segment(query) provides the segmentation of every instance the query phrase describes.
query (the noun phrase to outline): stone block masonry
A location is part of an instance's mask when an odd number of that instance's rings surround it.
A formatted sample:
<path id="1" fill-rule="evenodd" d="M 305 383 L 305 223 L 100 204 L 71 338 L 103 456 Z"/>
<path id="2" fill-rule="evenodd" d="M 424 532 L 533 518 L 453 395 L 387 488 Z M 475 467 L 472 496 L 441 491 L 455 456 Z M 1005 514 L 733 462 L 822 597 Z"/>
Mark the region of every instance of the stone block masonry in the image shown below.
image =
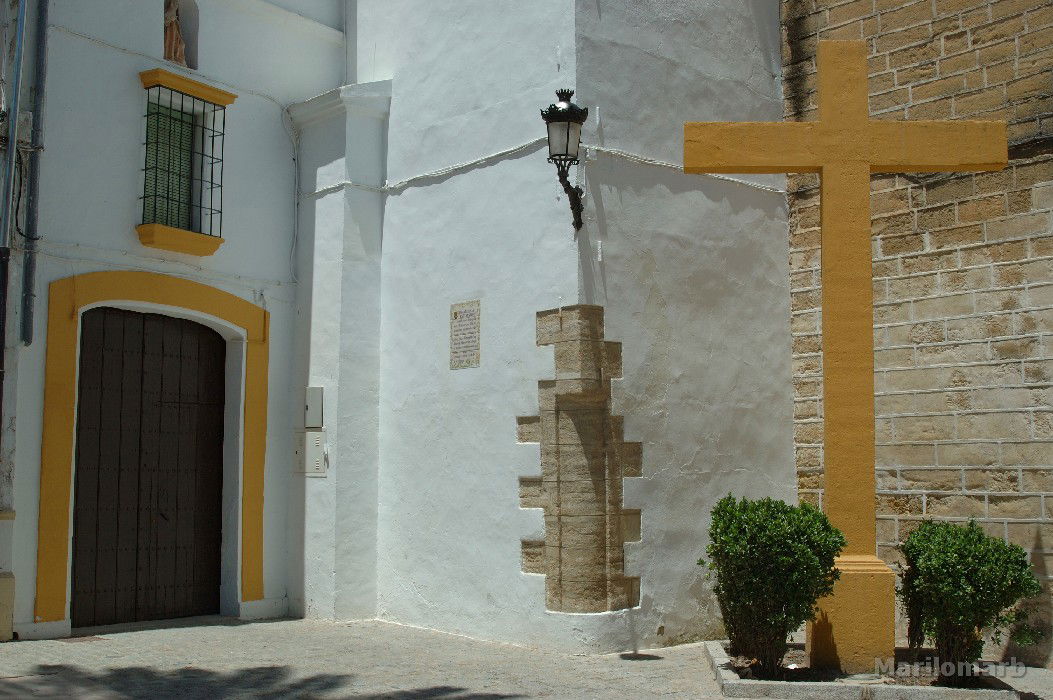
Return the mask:
<path id="1" fill-rule="evenodd" d="M 523 571 L 546 575 L 546 608 L 556 611 L 582 613 L 624 609 L 639 604 L 639 578 L 625 576 L 623 543 L 640 539 L 640 511 L 622 508 L 622 478 L 641 475 L 641 444 L 623 442 L 622 417 L 610 415 L 610 379 L 621 377 L 621 344 L 604 340 L 603 307 L 577 305 L 537 313 L 537 345 L 554 347 L 555 378 L 539 381 L 539 416 L 518 417 L 518 441 L 541 443 L 541 476 L 520 479 L 521 507 L 544 509 L 545 540 L 522 542 Z"/>
<path id="2" fill-rule="evenodd" d="M 1045 665 L 1053 658 L 1053 441 L 1053 6 L 1043 0 L 782 0 L 785 116 L 790 120 L 815 120 L 815 52 L 818 39 L 865 39 L 869 44 L 870 113 L 876 119 L 1002 119 L 1008 123 L 1010 166 L 1003 171 L 979 174 L 872 177 L 872 207 L 878 507 L 878 554 L 891 563 L 897 561 L 896 547 L 923 518 L 980 521 L 988 532 L 1029 549 L 1047 591 L 1033 604 L 1046 627 L 1047 639 L 1035 649 L 1013 651 Z M 790 245 L 796 458 L 801 499 L 821 504 L 823 492 L 819 201 L 816 175 L 790 176 Z"/>

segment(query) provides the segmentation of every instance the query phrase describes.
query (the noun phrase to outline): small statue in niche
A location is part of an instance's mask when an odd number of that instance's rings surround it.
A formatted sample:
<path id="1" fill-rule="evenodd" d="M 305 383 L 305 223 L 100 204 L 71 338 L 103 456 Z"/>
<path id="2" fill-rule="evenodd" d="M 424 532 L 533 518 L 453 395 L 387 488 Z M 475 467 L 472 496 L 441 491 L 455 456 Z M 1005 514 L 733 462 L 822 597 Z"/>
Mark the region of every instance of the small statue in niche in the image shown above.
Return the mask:
<path id="1" fill-rule="evenodd" d="M 187 66 L 185 54 L 185 44 L 179 27 L 179 0 L 165 0 L 164 11 L 164 58 L 180 65 Z"/>

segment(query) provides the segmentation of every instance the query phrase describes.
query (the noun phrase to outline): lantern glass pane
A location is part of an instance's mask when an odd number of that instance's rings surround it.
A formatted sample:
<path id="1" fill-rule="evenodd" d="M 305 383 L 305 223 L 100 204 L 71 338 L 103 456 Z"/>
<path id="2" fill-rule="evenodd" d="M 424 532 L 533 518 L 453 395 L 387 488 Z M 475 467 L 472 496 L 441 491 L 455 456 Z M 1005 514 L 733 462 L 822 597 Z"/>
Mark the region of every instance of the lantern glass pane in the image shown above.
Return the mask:
<path id="1" fill-rule="evenodd" d="M 575 123 L 568 123 L 569 129 L 567 139 L 567 155 L 574 159 L 578 159 L 578 154 L 580 142 L 582 125 Z"/>
<path id="2" fill-rule="evenodd" d="M 549 152 L 550 157 L 559 157 L 568 155 L 568 144 L 569 128 L 570 124 L 567 122 L 551 122 L 547 124 Z"/>

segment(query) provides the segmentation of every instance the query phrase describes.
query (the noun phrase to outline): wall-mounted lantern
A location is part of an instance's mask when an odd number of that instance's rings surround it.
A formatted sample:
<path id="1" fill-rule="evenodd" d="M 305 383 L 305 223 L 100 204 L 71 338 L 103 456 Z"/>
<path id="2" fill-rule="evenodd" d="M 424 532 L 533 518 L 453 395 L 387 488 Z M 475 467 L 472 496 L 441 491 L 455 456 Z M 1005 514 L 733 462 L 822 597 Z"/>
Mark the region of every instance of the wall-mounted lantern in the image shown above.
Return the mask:
<path id="1" fill-rule="evenodd" d="M 583 225 L 581 217 L 582 208 L 581 197 L 584 192 L 581 188 L 570 184 L 568 174 L 570 166 L 578 163 L 578 157 L 582 125 L 588 116 L 588 109 L 580 107 L 570 101 L 575 91 L 568 89 L 557 90 L 558 102 L 541 111 L 541 115 L 547 126 L 549 154 L 548 161 L 556 165 L 558 178 L 570 201 L 575 231 L 580 229 Z"/>

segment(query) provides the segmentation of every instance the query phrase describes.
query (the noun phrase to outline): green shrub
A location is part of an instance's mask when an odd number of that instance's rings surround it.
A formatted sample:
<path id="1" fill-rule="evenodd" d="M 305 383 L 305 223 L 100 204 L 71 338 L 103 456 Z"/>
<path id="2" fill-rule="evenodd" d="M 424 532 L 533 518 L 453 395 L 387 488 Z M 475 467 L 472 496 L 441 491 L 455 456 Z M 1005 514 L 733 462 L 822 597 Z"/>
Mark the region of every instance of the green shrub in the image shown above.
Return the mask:
<path id="1" fill-rule="evenodd" d="M 795 506 L 769 498 L 753 501 L 747 499 L 737 500 L 729 494 L 719 501 L 713 510 L 707 551 L 710 568 L 716 573 L 715 591 L 731 644 L 730 653 L 757 659 L 758 675 L 770 677 L 779 674 L 781 661 L 786 651 L 788 635 L 815 616 L 817 599 L 830 593 L 839 573 L 834 567 L 834 560 L 846 543 L 843 534 L 832 526 L 821 511 L 806 504 Z"/>
<path id="2" fill-rule="evenodd" d="M 900 547 L 906 563 L 899 593 L 909 621 L 908 641 L 912 648 L 918 648 L 927 638 L 933 641 L 941 667 L 940 674 L 944 679 L 961 681 L 982 652 L 985 629 L 999 643 L 1005 628 L 1016 626 L 1012 636 L 1015 642 L 1026 644 L 1034 641 L 1034 631 L 1027 627 L 1025 617 L 1013 608 L 1021 600 L 1035 595 L 1042 590 L 1032 571 L 1027 555 L 1021 547 L 986 535 L 974 521 L 965 526 L 947 522 L 924 521 Z"/>

